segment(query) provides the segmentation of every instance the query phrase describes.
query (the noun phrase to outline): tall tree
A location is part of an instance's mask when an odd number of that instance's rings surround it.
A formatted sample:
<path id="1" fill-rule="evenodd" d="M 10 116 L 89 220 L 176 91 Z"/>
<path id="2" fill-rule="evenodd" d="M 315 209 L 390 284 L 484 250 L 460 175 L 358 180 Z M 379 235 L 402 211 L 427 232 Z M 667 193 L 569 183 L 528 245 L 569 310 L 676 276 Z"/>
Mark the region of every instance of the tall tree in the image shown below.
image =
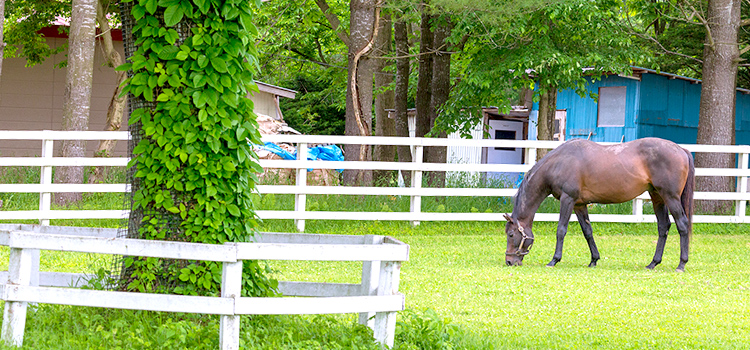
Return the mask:
<path id="1" fill-rule="evenodd" d="M 387 110 L 393 108 L 395 95 L 391 86 L 394 80 L 392 73 L 388 72 L 386 68 L 392 65 L 392 60 L 384 56 L 392 54 L 393 29 L 393 25 L 390 14 L 384 13 L 381 17 L 375 44 L 374 54 L 377 60 L 375 69 L 374 80 L 376 93 L 375 102 L 375 136 L 396 136 L 395 121 L 389 117 Z M 394 161 L 396 152 L 395 146 L 389 145 L 375 145 L 373 152 L 373 161 Z M 393 171 L 374 171 L 373 175 L 375 183 L 381 184 L 390 179 L 390 175 Z"/>
<path id="2" fill-rule="evenodd" d="M 101 33 L 101 40 L 105 57 L 105 61 L 107 65 L 113 68 L 118 67 L 124 63 L 121 54 L 115 49 L 112 38 L 111 30 L 107 16 L 109 7 L 113 2 L 109 0 L 97 0 L 97 20 Z M 116 86 L 111 97 L 106 116 L 104 131 L 117 131 L 121 129 L 123 115 L 125 106 L 127 99 L 126 95 L 122 94 L 123 83 L 127 77 L 126 72 L 122 71 L 116 71 Z M 94 155 L 96 157 L 111 157 L 117 142 L 116 140 L 101 140 L 96 149 Z M 103 181 L 105 176 L 105 167 L 96 167 L 88 180 L 89 183 L 95 183 Z"/>
<path id="3" fill-rule="evenodd" d="M 741 0 L 709 0 L 705 19 L 707 30 L 704 52 L 703 77 L 699 115 L 698 144 L 708 144 L 729 145 L 734 144 L 735 128 L 735 106 L 737 69 L 740 55 L 738 39 L 740 24 Z M 717 168 L 732 168 L 734 164 L 734 156 L 730 154 L 712 153 L 697 153 L 696 158 L 696 167 Z M 697 189 L 705 191 L 731 192 L 733 185 L 731 177 L 697 177 Z M 722 201 L 707 201 L 702 204 L 704 210 L 711 212 L 729 211 L 732 202 Z"/>
<path id="4" fill-rule="evenodd" d="M 132 198 L 128 234 L 142 239 L 171 240 L 206 243 L 245 242 L 255 239 L 258 221 L 254 208 L 257 199 L 256 174 L 262 171 L 250 143 L 261 143 L 251 100 L 244 97 L 254 86 L 253 73 L 256 68 L 255 29 L 251 3 L 247 1 L 222 1 L 138 0 L 122 4 L 124 43 L 129 62 L 118 69 L 131 71 L 124 91 L 129 94 L 132 167 L 129 176 Z M 168 290 L 183 294 L 216 294 L 220 287 L 221 264 L 205 262 L 125 257 L 122 288 L 141 291 Z M 243 266 L 243 295 L 266 296 L 276 285 L 266 278 L 263 267 L 256 261 L 244 261 Z"/>
<path id="5" fill-rule="evenodd" d="M 317 4 L 328 20 L 332 29 L 347 46 L 348 52 L 346 100 L 346 117 L 345 134 L 353 136 L 370 136 L 372 132 L 373 77 L 376 60 L 368 57 L 376 41 L 380 9 L 374 0 L 350 0 L 349 32 L 348 36 L 343 32 L 340 21 L 337 16 L 329 11 L 330 8 L 326 0 L 316 0 Z M 345 159 L 352 161 L 367 161 L 372 160 L 371 146 L 367 145 L 345 145 Z M 345 170 L 343 174 L 344 183 L 351 185 L 370 185 L 372 181 L 372 171 L 364 170 Z"/>
<path id="6" fill-rule="evenodd" d="M 84 131 L 88 129 L 88 123 L 93 76 L 93 68 L 95 41 L 95 24 L 97 0 L 73 0 L 68 52 L 68 63 L 64 90 L 62 130 L 79 131 Z M 59 167 L 55 174 L 55 181 L 59 183 L 83 183 L 84 167 Z M 86 142 L 79 140 L 63 141 L 61 149 L 63 157 L 85 157 Z M 59 204 L 67 204 L 81 200 L 81 193 L 68 193 L 56 193 L 55 201 Z"/>
<path id="7" fill-rule="evenodd" d="M 447 102 L 450 93 L 451 55 L 447 40 L 451 33 L 452 25 L 448 16 L 439 17 L 435 15 L 434 20 L 433 45 L 434 53 L 432 57 L 431 88 L 430 101 L 428 114 L 430 131 L 436 122 L 443 105 Z M 431 163 L 445 163 L 447 160 L 447 147 L 430 147 L 426 149 L 425 160 Z M 441 187 L 445 186 L 445 179 L 446 173 L 437 171 L 427 173 L 427 180 L 430 186 Z M 435 136 L 446 139 L 447 135 L 444 130 L 440 130 Z"/>
<path id="8" fill-rule="evenodd" d="M 403 13 L 400 13 L 394 24 L 394 38 L 396 54 L 396 74 L 394 92 L 394 105 L 395 125 L 396 135 L 400 137 L 409 137 L 408 112 L 408 100 L 410 69 L 410 60 L 409 56 L 410 47 L 407 26 L 408 24 Z M 412 154 L 409 146 L 397 146 L 397 153 L 400 162 L 412 162 Z M 410 187 L 411 181 L 411 172 L 400 172 L 406 185 Z"/>
<path id="9" fill-rule="evenodd" d="M 430 117 L 432 113 L 430 112 L 432 92 L 433 58 L 434 54 L 433 50 L 434 38 L 432 27 L 433 16 L 430 9 L 428 1 L 421 1 L 420 43 L 417 85 L 415 98 L 416 116 L 416 137 L 424 137 L 429 133 L 432 127 Z"/>
<path id="10" fill-rule="evenodd" d="M 373 75 L 376 61 L 368 56 L 376 40 L 380 9 L 373 0 L 350 0 L 350 30 L 348 52 L 349 57 L 347 87 L 347 110 L 345 131 L 346 135 L 371 136 L 372 130 Z M 345 170 L 343 176 L 344 183 L 351 185 L 372 185 L 372 172 L 365 170 Z M 345 145 L 345 158 L 349 160 L 368 161 L 372 160 L 371 147 L 367 145 Z"/>
<path id="11" fill-rule="evenodd" d="M 5 0 L 0 0 L 0 80 L 2 76 L 2 63 L 3 61 L 5 44 L 3 36 L 4 29 L 5 13 Z"/>

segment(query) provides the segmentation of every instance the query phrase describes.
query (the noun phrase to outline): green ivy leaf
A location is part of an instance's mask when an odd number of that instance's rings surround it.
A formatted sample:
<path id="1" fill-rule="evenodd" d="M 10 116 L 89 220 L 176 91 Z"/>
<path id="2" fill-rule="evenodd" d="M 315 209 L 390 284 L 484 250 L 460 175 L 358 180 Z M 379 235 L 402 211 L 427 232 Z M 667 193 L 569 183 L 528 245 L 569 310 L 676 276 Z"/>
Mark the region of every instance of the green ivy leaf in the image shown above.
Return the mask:
<path id="1" fill-rule="evenodd" d="M 226 73 L 227 71 L 227 67 L 226 63 L 223 59 L 219 57 L 216 57 L 210 60 L 211 64 L 217 72 L 222 73 Z"/>
<path id="2" fill-rule="evenodd" d="M 145 10 L 150 14 L 153 15 L 156 11 L 158 2 L 156 1 L 158 0 L 146 0 L 141 3 L 145 6 Z M 145 4 L 142 3 L 144 3 L 145 1 Z"/>
<path id="3" fill-rule="evenodd" d="M 164 13 L 164 19 L 165 25 L 170 27 L 175 25 L 181 21 L 184 15 L 184 9 L 179 5 L 172 5 L 167 7 Z"/>
<path id="4" fill-rule="evenodd" d="M 230 213 L 231 214 L 238 217 L 241 215 L 240 210 L 235 204 L 231 204 L 227 206 L 227 209 Z"/>

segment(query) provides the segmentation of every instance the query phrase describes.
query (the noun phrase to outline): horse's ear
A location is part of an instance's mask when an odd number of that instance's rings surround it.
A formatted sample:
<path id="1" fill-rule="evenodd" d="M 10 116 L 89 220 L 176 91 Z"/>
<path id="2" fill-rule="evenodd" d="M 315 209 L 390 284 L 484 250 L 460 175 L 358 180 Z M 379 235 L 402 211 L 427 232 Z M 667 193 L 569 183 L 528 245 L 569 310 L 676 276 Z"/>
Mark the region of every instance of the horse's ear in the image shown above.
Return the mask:
<path id="1" fill-rule="evenodd" d="M 507 214 L 503 214 L 504 218 L 509 222 L 513 223 L 514 221 L 511 216 L 510 216 Z"/>

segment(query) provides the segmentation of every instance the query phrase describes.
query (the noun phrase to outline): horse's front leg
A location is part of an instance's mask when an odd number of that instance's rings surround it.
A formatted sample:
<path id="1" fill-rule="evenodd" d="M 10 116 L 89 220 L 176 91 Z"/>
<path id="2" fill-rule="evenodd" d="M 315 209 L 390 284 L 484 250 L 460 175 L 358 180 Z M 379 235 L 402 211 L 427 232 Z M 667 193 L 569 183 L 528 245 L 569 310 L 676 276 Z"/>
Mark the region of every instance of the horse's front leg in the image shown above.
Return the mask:
<path id="1" fill-rule="evenodd" d="M 554 267 L 562 258 L 563 244 L 571 214 L 573 210 L 575 199 L 564 193 L 560 197 L 561 206 L 560 209 L 560 214 L 556 237 L 556 248 L 552 260 L 546 265 L 549 267 Z"/>
<path id="2" fill-rule="evenodd" d="M 596 267 L 597 261 L 601 258 L 599 252 L 593 237 L 593 232 L 591 224 L 589 219 L 588 212 L 586 204 L 581 204 L 574 207 L 575 212 L 584 236 L 587 242 L 591 255 L 591 261 L 588 267 Z"/>

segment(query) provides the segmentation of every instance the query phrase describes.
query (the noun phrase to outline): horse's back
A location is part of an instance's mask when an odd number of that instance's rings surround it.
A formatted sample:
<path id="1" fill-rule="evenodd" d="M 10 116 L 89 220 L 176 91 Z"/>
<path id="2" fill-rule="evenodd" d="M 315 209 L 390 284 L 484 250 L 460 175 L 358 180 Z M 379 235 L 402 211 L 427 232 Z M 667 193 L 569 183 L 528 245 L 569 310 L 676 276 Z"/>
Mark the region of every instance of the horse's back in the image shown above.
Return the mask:
<path id="1" fill-rule="evenodd" d="M 547 165 L 550 184 L 560 192 L 565 192 L 579 197 L 579 203 L 597 202 L 602 203 L 616 203 L 630 200 L 653 187 L 667 187 L 671 190 L 679 190 L 672 183 L 679 182 L 684 185 L 687 172 L 678 171 L 675 175 L 674 170 L 688 167 L 686 154 L 682 148 L 670 141 L 654 138 L 645 138 L 625 143 L 609 145 L 602 145 L 586 140 L 570 140 L 551 153 Z"/>

